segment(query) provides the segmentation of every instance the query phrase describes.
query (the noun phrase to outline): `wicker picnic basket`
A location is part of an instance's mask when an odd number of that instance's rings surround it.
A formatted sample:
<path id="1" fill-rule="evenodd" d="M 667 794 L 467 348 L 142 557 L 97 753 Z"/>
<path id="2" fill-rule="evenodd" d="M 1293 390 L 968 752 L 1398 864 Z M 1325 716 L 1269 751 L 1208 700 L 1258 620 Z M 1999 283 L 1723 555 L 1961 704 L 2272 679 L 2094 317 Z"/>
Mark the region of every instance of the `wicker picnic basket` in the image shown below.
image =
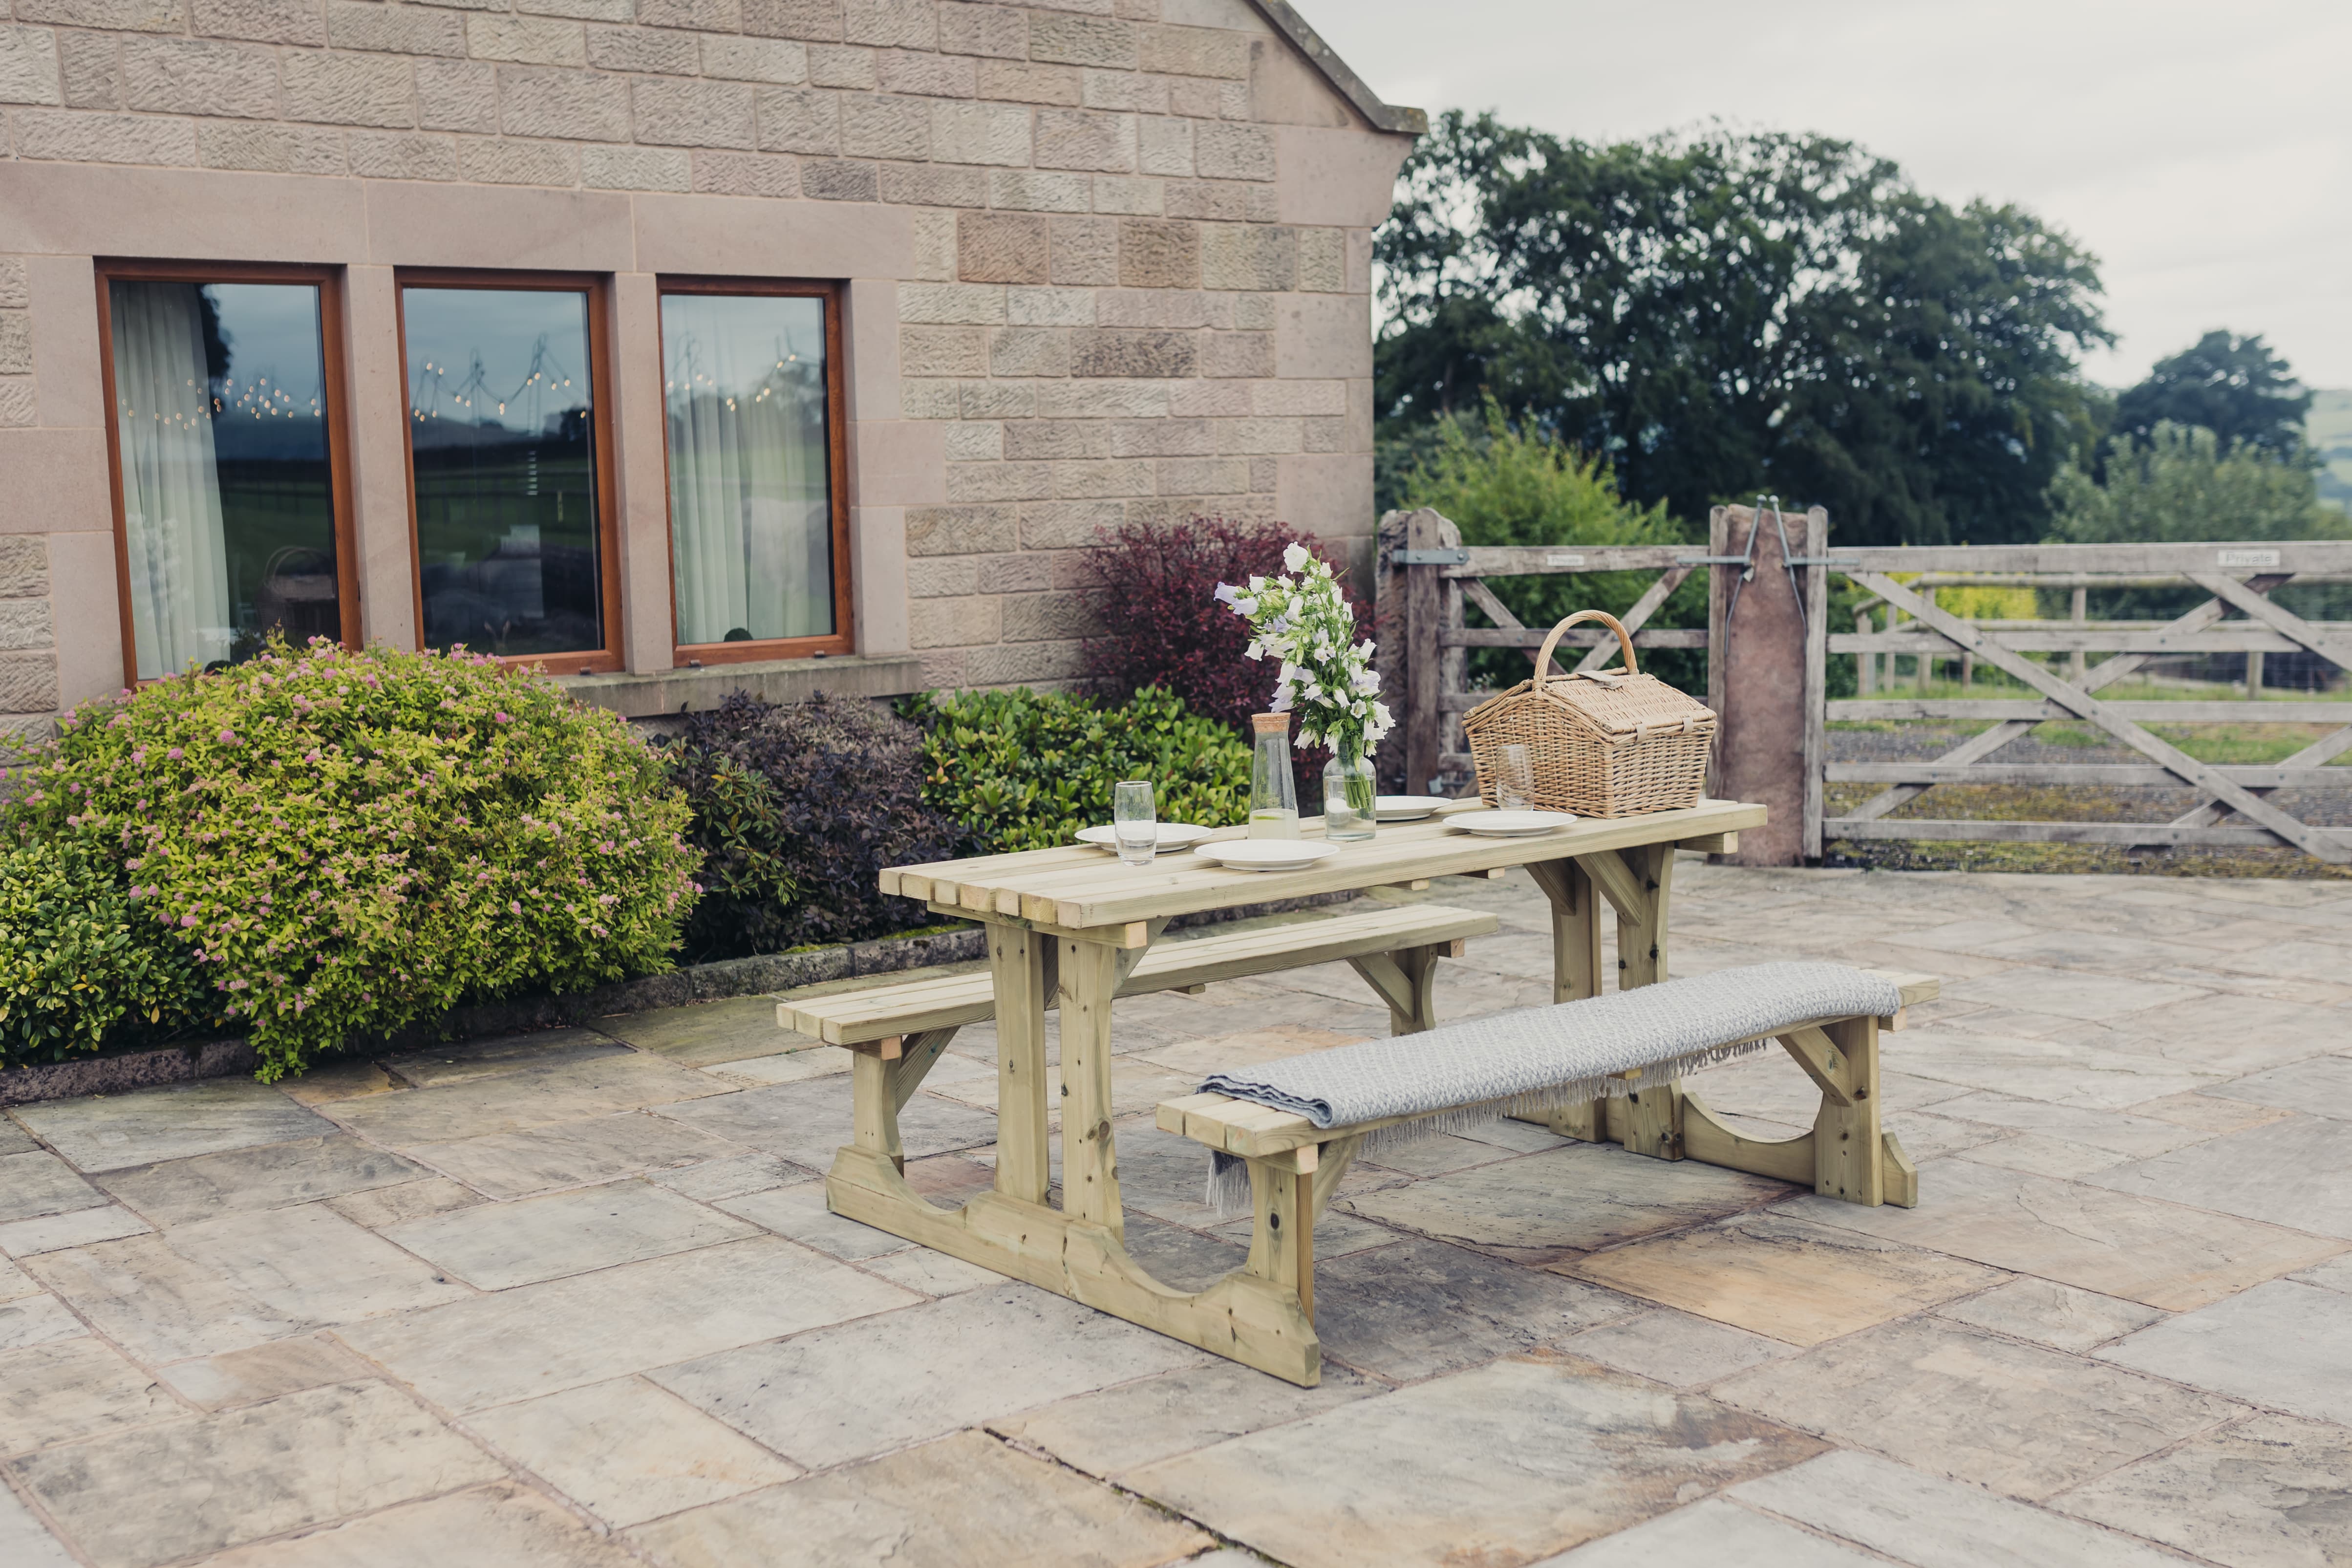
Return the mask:
<path id="1" fill-rule="evenodd" d="M 1709 752 L 1718 725 L 1716 712 L 1657 679 L 1638 671 L 1630 635 L 1617 619 L 1604 612 L 1591 609 L 1570 616 L 1554 627 L 1540 647 L 1533 678 L 1485 701 L 1463 719 L 1484 799 L 1495 805 L 1499 748 L 1514 743 L 1527 746 L 1535 806 L 1588 816 L 1613 818 L 1695 805 L 1703 796 Z M 1598 620 L 1616 634 L 1623 657 L 1623 669 L 1551 675 L 1549 660 L 1563 633 L 1580 623 Z"/>

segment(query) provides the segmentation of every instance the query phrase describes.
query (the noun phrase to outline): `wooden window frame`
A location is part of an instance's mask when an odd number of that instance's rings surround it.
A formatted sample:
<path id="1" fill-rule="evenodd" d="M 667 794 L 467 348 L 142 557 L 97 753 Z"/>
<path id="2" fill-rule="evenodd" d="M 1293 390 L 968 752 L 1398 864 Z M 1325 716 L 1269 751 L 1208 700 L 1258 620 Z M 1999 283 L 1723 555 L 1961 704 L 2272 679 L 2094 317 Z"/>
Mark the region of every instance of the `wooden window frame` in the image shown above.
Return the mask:
<path id="1" fill-rule="evenodd" d="M 113 531 L 124 688 L 153 683 L 141 681 L 129 571 L 130 560 L 111 330 L 110 288 L 114 282 L 250 283 L 309 284 L 318 288 L 324 415 L 329 440 L 330 500 L 341 646 L 354 650 L 362 646 L 358 553 L 352 473 L 349 382 L 344 347 L 343 268 L 329 265 L 186 261 L 101 258 L 95 260 L 99 349 Z"/>
<path id="2" fill-rule="evenodd" d="M 845 290 L 839 282 L 734 277 L 665 276 L 656 279 L 656 384 L 664 390 L 657 405 L 663 458 L 663 494 L 674 661 L 677 668 L 845 655 L 855 652 L 843 330 Z M 667 396 L 667 346 L 659 300 L 672 294 L 820 298 L 824 302 L 828 479 L 835 632 L 824 636 L 691 644 L 677 641 L 675 521 L 672 512 Z"/>
<path id="3" fill-rule="evenodd" d="M 395 321 L 400 363 L 399 405 L 404 445 L 411 450 L 404 472 L 410 526 L 412 590 L 418 647 L 425 647 L 421 540 L 417 518 L 404 298 L 410 288 L 584 293 L 587 297 L 589 375 L 594 442 L 593 481 L 598 515 L 599 597 L 604 639 L 603 647 L 499 657 L 509 667 L 540 668 L 555 677 L 617 672 L 623 668 L 623 597 L 615 476 L 610 278 L 601 274 L 467 268 L 400 268 L 394 271 Z"/>

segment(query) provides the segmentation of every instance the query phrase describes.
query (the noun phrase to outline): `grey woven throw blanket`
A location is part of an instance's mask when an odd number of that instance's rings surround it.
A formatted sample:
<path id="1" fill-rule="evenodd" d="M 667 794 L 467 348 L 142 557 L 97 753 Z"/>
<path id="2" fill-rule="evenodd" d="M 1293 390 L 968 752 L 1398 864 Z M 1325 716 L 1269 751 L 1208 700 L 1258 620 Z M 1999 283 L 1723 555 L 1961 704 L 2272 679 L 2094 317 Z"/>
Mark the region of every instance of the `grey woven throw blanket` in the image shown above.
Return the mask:
<path id="1" fill-rule="evenodd" d="M 1371 1135 L 1371 1142 L 1388 1142 L 1503 1115 L 1536 1113 L 1598 1098 L 1615 1097 L 1769 1046 L 1774 1031 L 1829 1017 L 1893 1015 L 1902 1005 L 1899 987 L 1883 977 L 1837 963 L 1787 962 L 1740 967 L 1580 1001 L 1476 1017 L 1422 1033 L 1345 1046 L 1210 1075 L 1200 1089 L 1302 1114 L 1318 1127 L 1344 1126 L 1396 1116 L 1425 1119 Z M 1219 1153 L 1211 1183 L 1212 1202 L 1227 1210 L 1248 1205 L 1246 1177 L 1237 1158 Z"/>

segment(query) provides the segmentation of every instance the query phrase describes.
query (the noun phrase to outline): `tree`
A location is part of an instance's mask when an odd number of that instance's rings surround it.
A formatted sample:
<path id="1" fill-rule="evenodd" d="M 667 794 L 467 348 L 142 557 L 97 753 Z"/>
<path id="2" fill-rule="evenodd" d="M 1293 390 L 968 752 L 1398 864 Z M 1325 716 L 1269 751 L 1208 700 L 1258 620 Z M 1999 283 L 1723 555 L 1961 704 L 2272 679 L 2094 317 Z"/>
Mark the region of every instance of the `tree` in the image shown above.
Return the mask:
<path id="1" fill-rule="evenodd" d="M 2352 531 L 2352 520 L 2318 501 L 2315 473 L 2297 457 L 2282 458 L 2245 443 L 2225 448 L 2212 430 L 2162 421 L 2151 427 L 2146 446 L 2126 447 L 2109 455 L 2104 486 L 2074 465 L 2061 469 L 2052 483 L 2053 540 L 2063 542 L 2189 542 L 2213 540 L 2291 540 L 2340 537 Z"/>
<path id="2" fill-rule="evenodd" d="M 1433 508 L 1459 525 L 1464 544 L 1486 546 L 1632 545 L 1685 543 L 1685 534 L 1661 502 L 1644 507 L 1623 499 L 1605 461 L 1579 452 L 1548 432 L 1507 421 L 1495 397 L 1487 396 L 1477 424 L 1450 416 L 1428 430 L 1428 454 L 1402 479 L 1401 505 Z M 1593 607 L 1622 613 L 1655 575 L 1645 572 L 1496 578 L 1488 586 L 1527 626 L 1549 626 L 1574 610 Z M 1529 654 L 1518 649 L 1475 649 L 1470 655 L 1471 672 L 1482 684 L 1505 685 L 1528 677 Z M 1704 625 L 1704 576 L 1688 583 L 1671 613 L 1663 609 L 1654 625 L 1683 625 L 1693 612 Z"/>
<path id="3" fill-rule="evenodd" d="M 1626 496 L 1696 519 L 1717 500 L 1767 490 L 1830 508 L 1841 539 L 1860 542 L 2027 539 L 2041 532 L 2048 481 L 2071 448 L 2096 439 L 2095 395 L 2075 372 L 2081 348 L 2110 340 L 2097 311 L 2095 264 L 2066 237 L 2017 208 L 1975 204 L 1958 211 L 1913 191 L 1895 164 L 1829 138 L 1723 131 L 1602 147 L 1449 113 L 1406 163 L 1391 222 L 1376 241 L 1385 312 L 1376 368 L 1378 409 L 1390 434 L 1494 395 L 1512 419 L 1528 418 L 1610 462 Z"/>
<path id="4" fill-rule="evenodd" d="M 2300 457 L 2305 444 L 2304 427 L 2314 396 L 2297 383 L 2286 361 L 2269 348 L 2259 333 L 2241 338 L 2225 331 L 2212 331 L 2189 348 L 2157 363 L 2147 378 L 2120 395 L 2116 409 L 2116 435 L 2146 447 L 2160 422 L 2213 431 L 2223 451 L 2243 445 L 2281 456 Z"/>

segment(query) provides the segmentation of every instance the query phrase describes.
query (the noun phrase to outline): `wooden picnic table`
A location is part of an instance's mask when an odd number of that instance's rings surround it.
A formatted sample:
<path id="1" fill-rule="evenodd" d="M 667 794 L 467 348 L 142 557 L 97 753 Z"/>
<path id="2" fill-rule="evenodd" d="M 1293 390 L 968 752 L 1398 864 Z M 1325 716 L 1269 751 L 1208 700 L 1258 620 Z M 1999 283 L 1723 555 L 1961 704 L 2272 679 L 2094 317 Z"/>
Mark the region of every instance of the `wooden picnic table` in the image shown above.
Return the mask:
<path id="1" fill-rule="evenodd" d="M 951 1210 L 931 1205 L 905 1181 L 895 1120 L 939 1050 L 862 1051 L 856 1061 L 856 1141 L 840 1150 L 826 1184 L 833 1211 L 1221 1353 L 1292 1377 L 1304 1358 L 1320 1360 L 1309 1311 L 1257 1258 L 1202 1291 L 1180 1291 L 1155 1279 L 1126 1250 L 1112 1122 L 1111 999 L 1171 918 L 1285 900 L 1526 868 L 1552 902 L 1556 1001 L 1580 999 L 1601 991 L 1601 904 L 1615 911 L 1619 990 L 1667 978 L 1667 920 L 1675 848 L 1723 850 L 1767 820 L 1764 805 L 1709 799 L 1692 808 L 1617 819 L 1583 819 L 1533 837 L 1492 837 L 1449 831 L 1443 820 L 1381 825 L 1376 837 L 1296 872 L 1232 870 L 1182 852 L 1135 868 L 1099 849 L 1075 846 L 883 870 L 881 889 L 987 927 L 998 1043 L 998 1142 L 994 1188 Z M 1061 1107 L 1063 1206 L 1049 1206 L 1049 1106 Z M 1048 1085 L 1044 1015 L 1057 1003 L 1060 1015 L 1060 1090 Z M 1671 1158 L 1668 1148 L 1644 1146 L 1638 1126 L 1626 1147 Z M 1430 1026 L 1424 989 L 1412 1013 Z M 1307 820 L 1304 836 L 1320 837 L 1320 819 Z"/>

